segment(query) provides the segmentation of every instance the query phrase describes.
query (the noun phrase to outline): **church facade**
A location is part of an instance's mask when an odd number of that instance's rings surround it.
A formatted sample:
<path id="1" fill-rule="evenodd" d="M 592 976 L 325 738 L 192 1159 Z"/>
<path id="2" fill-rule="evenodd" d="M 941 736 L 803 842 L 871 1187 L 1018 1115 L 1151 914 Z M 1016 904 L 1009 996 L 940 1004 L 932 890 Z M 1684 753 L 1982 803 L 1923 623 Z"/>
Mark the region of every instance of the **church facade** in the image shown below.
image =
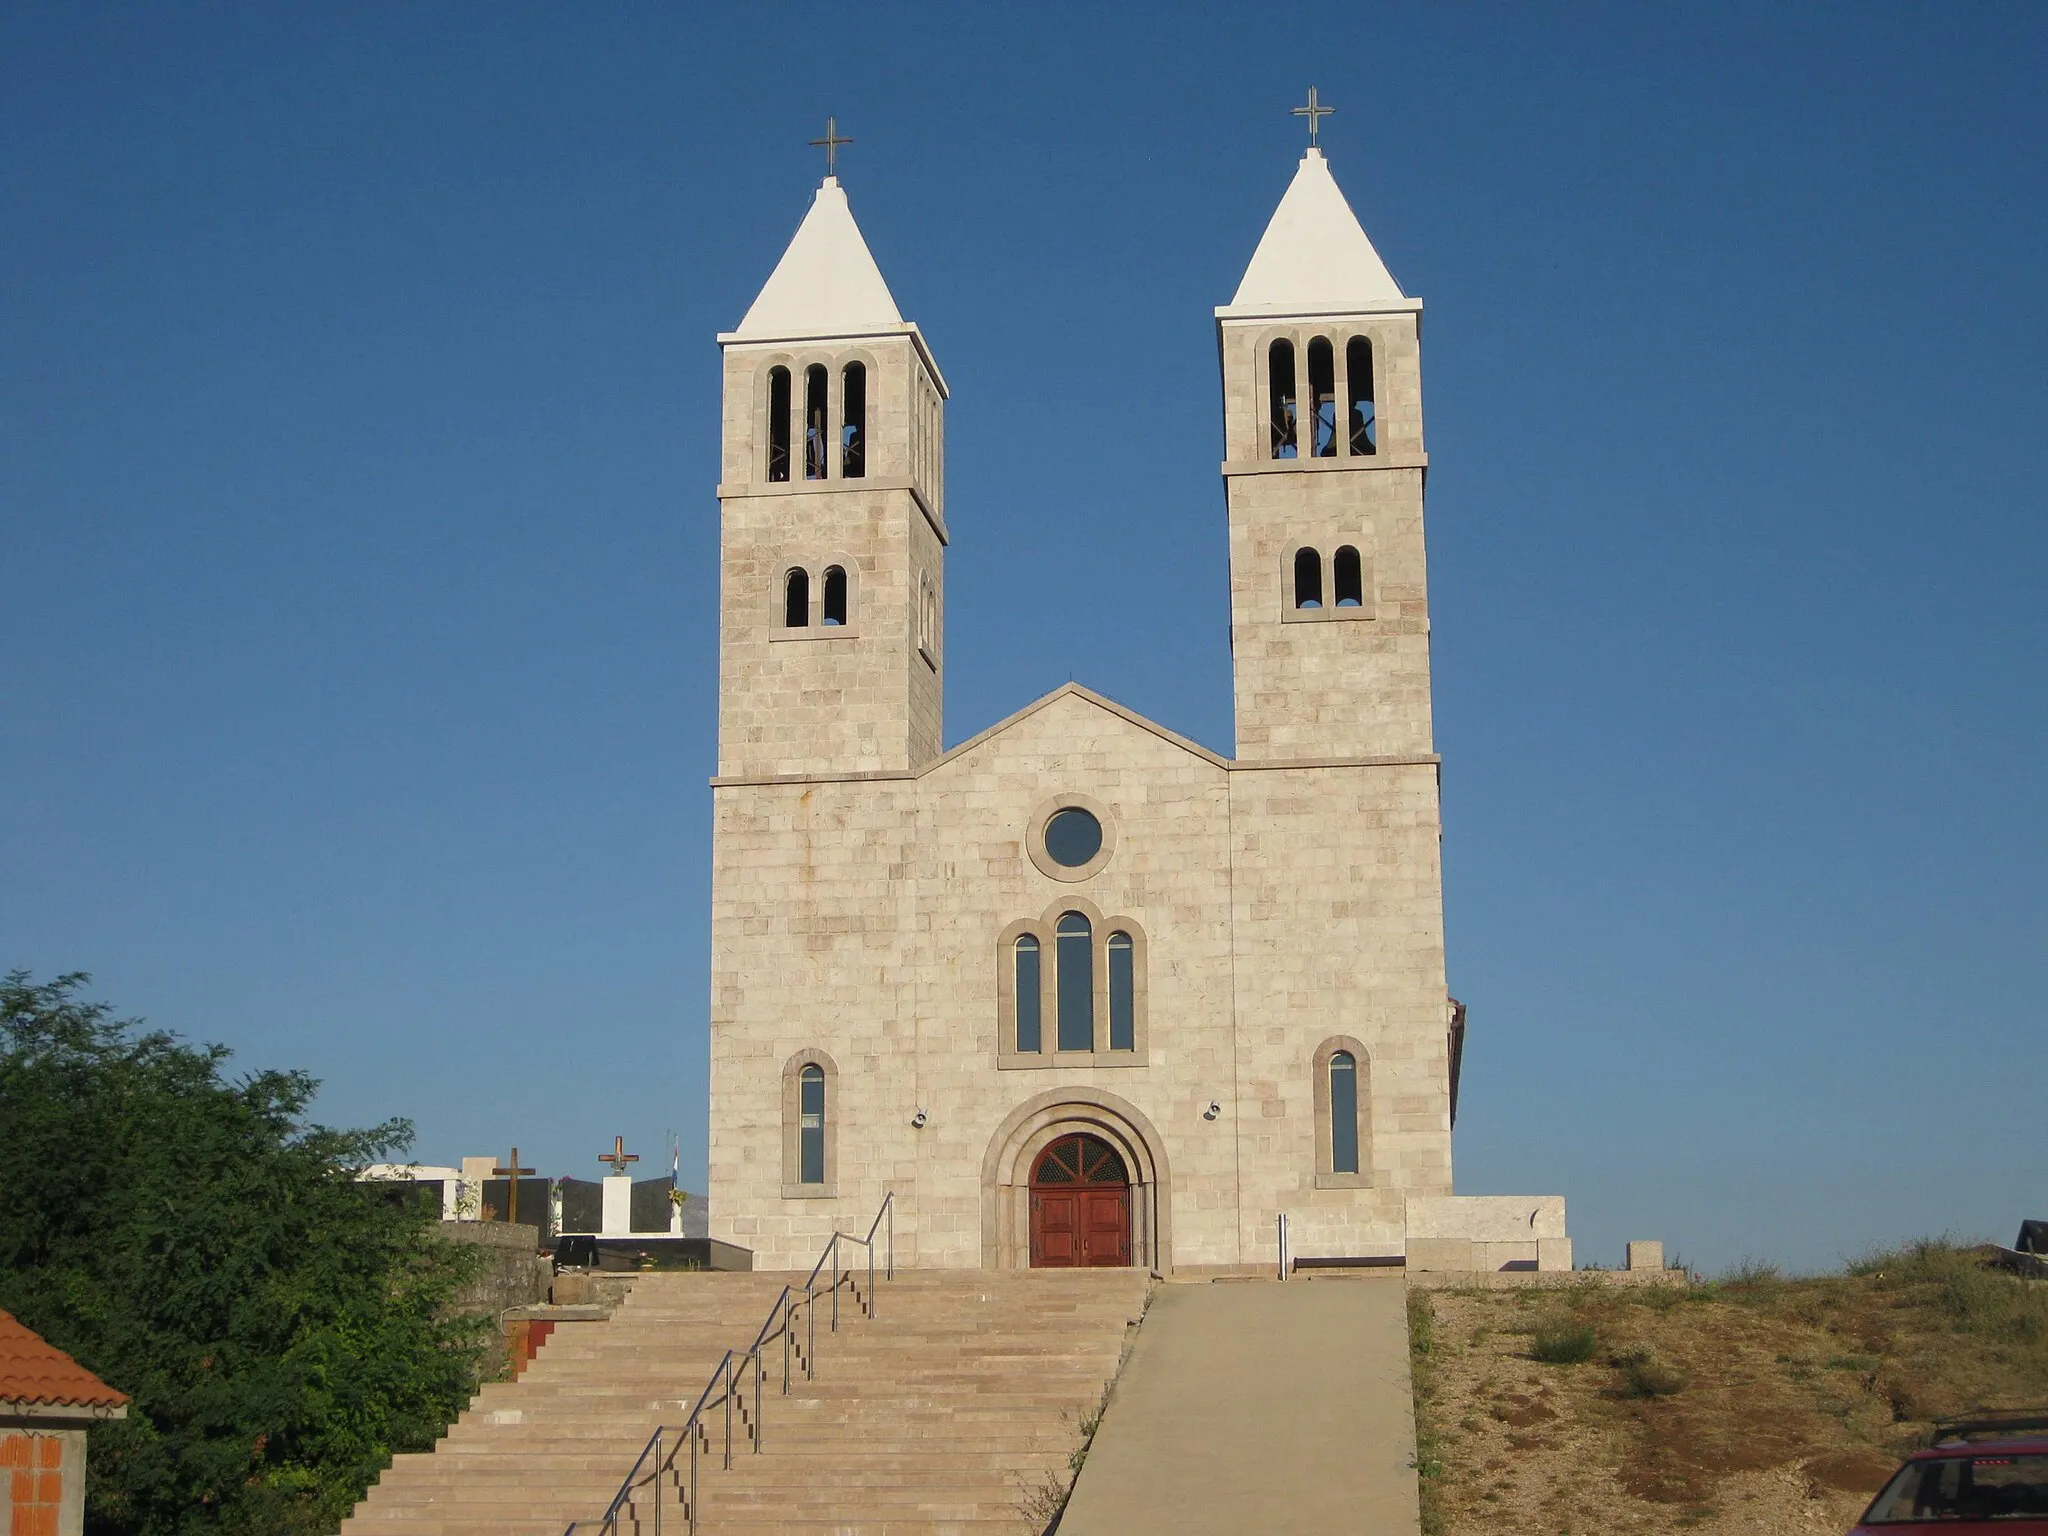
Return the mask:
<path id="1" fill-rule="evenodd" d="M 1419 322 L 1314 148 L 1304 157 L 1219 326 L 1236 750 L 1227 759 L 1073 683 L 948 750 L 941 745 L 946 558 L 945 379 L 920 330 L 901 316 L 832 176 L 723 352 L 720 692 L 712 919 L 710 1228 L 769 1268 L 806 1268 L 834 1228 L 860 1233 L 892 1190 L 898 1262 L 947 1268 L 1126 1263 L 1182 1273 L 1272 1267 L 1287 1249 L 1298 1259 L 1405 1259 L 1411 1267 L 1571 1267 L 1561 1199 L 1454 1196 L 1450 1145 L 1464 1020 L 1445 983 L 1438 783 L 1431 719 Z"/>

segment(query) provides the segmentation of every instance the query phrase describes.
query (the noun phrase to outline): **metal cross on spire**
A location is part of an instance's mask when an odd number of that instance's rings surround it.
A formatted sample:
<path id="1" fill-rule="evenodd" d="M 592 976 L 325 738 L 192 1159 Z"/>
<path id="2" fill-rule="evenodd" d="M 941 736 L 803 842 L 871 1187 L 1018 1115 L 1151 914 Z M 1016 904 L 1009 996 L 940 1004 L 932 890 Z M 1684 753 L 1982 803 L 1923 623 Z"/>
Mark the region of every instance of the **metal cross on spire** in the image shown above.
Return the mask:
<path id="1" fill-rule="evenodd" d="M 1335 109 L 1320 104 L 1316 88 L 1312 84 L 1308 89 L 1307 105 L 1291 109 L 1291 115 L 1306 117 L 1308 121 L 1310 148 L 1316 148 L 1320 118 L 1334 113 Z"/>
<path id="2" fill-rule="evenodd" d="M 827 131 L 824 137 L 809 141 L 811 146 L 825 148 L 827 156 L 828 177 L 836 176 L 836 152 L 838 147 L 852 143 L 851 138 L 836 135 L 836 118 L 828 116 Z"/>

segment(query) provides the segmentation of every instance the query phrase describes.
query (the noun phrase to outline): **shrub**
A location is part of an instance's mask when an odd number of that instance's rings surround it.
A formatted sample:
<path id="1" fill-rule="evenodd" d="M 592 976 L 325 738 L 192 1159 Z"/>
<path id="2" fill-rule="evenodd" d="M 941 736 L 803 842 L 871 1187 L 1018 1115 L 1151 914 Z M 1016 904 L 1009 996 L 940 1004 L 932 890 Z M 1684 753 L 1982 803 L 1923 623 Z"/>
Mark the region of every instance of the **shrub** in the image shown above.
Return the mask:
<path id="1" fill-rule="evenodd" d="M 1670 1396 L 1684 1389 L 1689 1383 L 1689 1377 L 1678 1369 L 1655 1359 L 1647 1348 L 1638 1348 L 1617 1357 L 1613 1363 L 1622 1374 L 1622 1396 L 1630 1398 L 1652 1398 Z"/>
<path id="2" fill-rule="evenodd" d="M 1590 1324 L 1562 1321 L 1539 1326 L 1533 1335 L 1530 1354 L 1532 1358 L 1543 1363 L 1565 1365 L 1583 1363 L 1593 1358 L 1598 1348 L 1597 1332 Z"/>

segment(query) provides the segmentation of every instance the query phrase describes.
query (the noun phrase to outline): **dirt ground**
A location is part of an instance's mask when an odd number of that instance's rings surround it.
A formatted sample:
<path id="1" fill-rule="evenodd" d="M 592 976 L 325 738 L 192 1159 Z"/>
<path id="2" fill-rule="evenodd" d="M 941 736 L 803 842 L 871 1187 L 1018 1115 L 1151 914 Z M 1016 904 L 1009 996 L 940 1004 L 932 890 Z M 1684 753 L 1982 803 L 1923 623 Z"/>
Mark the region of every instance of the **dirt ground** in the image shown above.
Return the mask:
<path id="1" fill-rule="evenodd" d="M 1562 1291 L 1413 1291 L 1410 1298 L 1425 1536 L 1603 1536 L 1682 1529 L 1713 1536 L 1846 1532 L 1907 1449 L 1926 1444 L 1934 1417 L 1985 1407 L 2048 1404 L 2048 1283 L 2023 1281 L 1988 1267 L 1979 1251 L 1930 1242 L 1860 1262 L 1846 1275 L 1787 1280 L 1758 1269 L 1717 1284 L 1640 1291 L 1587 1284 Z"/>

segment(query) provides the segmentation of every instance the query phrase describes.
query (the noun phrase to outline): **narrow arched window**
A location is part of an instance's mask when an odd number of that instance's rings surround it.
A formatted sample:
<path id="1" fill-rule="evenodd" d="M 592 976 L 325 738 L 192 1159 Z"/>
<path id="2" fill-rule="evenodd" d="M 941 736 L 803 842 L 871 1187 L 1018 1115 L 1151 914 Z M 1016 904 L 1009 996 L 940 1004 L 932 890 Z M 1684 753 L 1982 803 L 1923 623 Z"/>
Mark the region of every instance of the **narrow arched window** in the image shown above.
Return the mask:
<path id="1" fill-rule="evenodd" d="M 824 1070 L 814 1063 L 803 1067 L 799 1074 L 799 1184 L 818 1185 L 825 1183 L 826 1083 Z"/>
<path id="2" fill-rule="evenodd" d="M 1113 1051 L 1135 1050 L 1135 977 L 1133 940 L 1128 932 L 1116 931 L 1110 934 L 1107 943 L 1109 1026 L 1109 1049 Z"/>
<path id="3" fill-rule="evenodd" d="M 1377 433 L 1373 376 L 1373 353 L 1369 338 L 1353 337 L 1348 343 L 1346 367 L 1349 398 L 1348 424 L 1349 450 L 1352 455 L 1372 455 L 1376 453 Z"/>
<path id="4" fill-rule="evenodd" d="M 1294 606 L 1298 609 L 1320 609 L 1323 605 L 1322 564 L 1319 552 L 1312 548 L 1302 548 L 1295 553 L 1293 574 Z"/>
<path id="5" fill-rule="evenodd" d="M 1093 930 L 1087 916 L 1070 910 L 1060 917 L 1056 926 L 1057 1049 L 1061 1051 L 1093 1051 L 1093 1030 Z"/>
<path id="6" fill-rule="evenodd" d="M 772 482 L 787 482 L 791 477 L 790 446 L 791 411 L 791 378 L 788 368 L 778 366 L 770 370 L 768 398 L 768 479 Z"/>
<path id="7" fill-rule="evenodd" d="M 1358 549 L 1351 546 L 1343 546 L 1336 550 L 1333 561 L 1333 593 L 1334 605 L 1339 608 L 1357 608 L 1363 606 L 1363 585 L 1362 562 Z"/>
<path id="8" fill-rule="evenodd" d="M 821 614 L 822 624 L 828 626 L 844 626 L 848 621 L 848 589 L 847 574 L 843 567 L 836 565 L 825 568 L 822 579 Z"/>
<path id="9" fill-rule="evenodd" d="M 1041 1007 L 1041 948 L 1038 938 L 1027 934 L 1015 941 L 1013 978 L 1016 1051 L 1036 1055 L 1042 1048 Z"/>
<path id="10" fill-rule="evenodd" d="M 1355 1058 L 1349 1051 L 1338 1051 L 1331 1056 L 1329 1064 L 1329 1110 L 1331 1145 L 1331 1172 L 1341 1174 L 1356 1174 L 1359 1170 L 1358 1103 L 1357 1067 Z"/>
<path id="11" fill-rule="evenodd" d="M 822 480 L 827 477 L 827 396 L 828 374 L 823 364 L 812 364 L 805 371 L 805 479 Z"/>
<path id="12" fill-rule="evenodd" d="M 1291 341 L 1284 338 L 1273 341 L 1269 351 L 1269 387 L 1270 453 L 1274 459 L 1290 459 L 1297 456 L 1297 408 L 1295 350 Z"/>
<path id="13" fill-rule="evenodd" d="M 848 479 L 863 478 L 865 473 L 865 456 L 866 378 L 864 365 L 858 361 L 848 363 L 842 373 L 841 476 Z"/>
<path id="14" fill-rule="evenodd" d="M 789 569 L 785 578 L 783 620 L 785 627 L 794 628 L 807 627 L 809 623 L 810 602 L 808 573 L 803 567 Z"/>
<path id="15" fill-rule="evenodd" d="M 1333 348 L 1328 338 L 1316 337 L 1311 340 L 1307 352 L 1307 365 L 1310 408 L 1308 453 L 1316 457 L 1334 457 L 1338 451 L 1337 402 Z"/>

